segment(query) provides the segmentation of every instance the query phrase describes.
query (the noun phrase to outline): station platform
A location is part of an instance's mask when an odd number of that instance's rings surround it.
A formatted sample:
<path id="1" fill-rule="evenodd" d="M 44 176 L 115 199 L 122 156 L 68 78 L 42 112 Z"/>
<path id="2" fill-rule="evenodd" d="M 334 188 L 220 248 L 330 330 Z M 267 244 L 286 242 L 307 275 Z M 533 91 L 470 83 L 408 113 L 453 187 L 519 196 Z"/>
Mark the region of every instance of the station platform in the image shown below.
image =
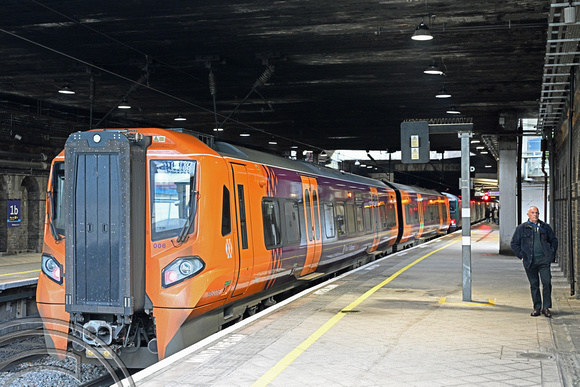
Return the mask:
<path id="1" fill-rule="evenodd" d="M 30 285 L 37 283 L 42 261 L 42 253 L 20 253 L 18 254 L 0 254 L 0 291 L 12 287 L 16 287 Z"/>
<path id="2" fill-rule="evenodd" d="M 132 376 L 135 385 L 151 387 L 172 386 L 511 386 L 571 386 L 580 384 L 580 300 L 569 296 L 570 287 L 553 263 L 553 318 L 530 316 L 532 305 L 528 282 L 521 262 L 513 256 L 499 255 L 499 226 L 485 223 L 472 227 L 472 298 L 463 302 L 461 231 L 385 257 L 285 301 L 220 332 Z"/>

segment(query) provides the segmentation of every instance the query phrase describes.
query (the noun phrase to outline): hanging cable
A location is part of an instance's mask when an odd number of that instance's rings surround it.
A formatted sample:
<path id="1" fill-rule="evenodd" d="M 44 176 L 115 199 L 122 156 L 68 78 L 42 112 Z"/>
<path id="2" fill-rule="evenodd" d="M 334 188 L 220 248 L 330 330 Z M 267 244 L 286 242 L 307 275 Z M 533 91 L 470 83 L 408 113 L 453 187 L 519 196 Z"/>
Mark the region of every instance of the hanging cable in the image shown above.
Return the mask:
<path id="1" fill-rule="evenodd" d="M 269 65 L 264 71 L 258 78 L 254 84 L 251 90 L 236 107 L 221 123 L 218 127 L 223 127 L 224 123 L 229 120 L 229 119 L 249 97 L 257 89 L 267 83 L 273 74 L 275 69 L 274 65 Z"/>
<path id="2" fill-rule="evenodd" d="M 217 89 L 215 79 L 215 77 L 212 70 L 210 68 L 209 79 L 209 84 L 210 94 L 212 95 L 214 111 L 215 125 L 216 130 L 218 127 L 217 107 L 216 102 Z"/>

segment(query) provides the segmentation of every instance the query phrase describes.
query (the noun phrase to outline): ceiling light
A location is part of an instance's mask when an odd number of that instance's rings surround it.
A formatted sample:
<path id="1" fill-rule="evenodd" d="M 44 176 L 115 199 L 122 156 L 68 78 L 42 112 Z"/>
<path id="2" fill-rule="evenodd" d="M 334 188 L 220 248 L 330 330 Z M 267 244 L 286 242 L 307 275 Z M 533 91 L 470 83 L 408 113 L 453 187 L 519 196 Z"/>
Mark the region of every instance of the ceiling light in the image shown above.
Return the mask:
<path id="1" fill-rule="evenodd" d="M 72 95 L 76 93 L 69 87 L 68 83 L 61 88 L 60 88 L 58 92 L 62 94 L 65 94 Z"/>
<path id="2" fill-rule="evenodd" d="M 477 150 L 484 149 L 486 148 L 483 146 L 477 146 L 476 148 Z"/>
<path id="3" fill-rule="evenodd" d="M 439 68 L 435 63 L 435 61 L 433 61 L 425 71 L 424 69 L 424 73 L 426 74 L 437 75 L 444 75 L 444 72 L 441 70 Z"/>
<path id="4" fill-rule="evenodd" d="M 293 145 L 292 144 L 291 149 L 298 149 L 298 146 L 297 145 Z"/>
<path id="5" fill-rule="evenodd" d="M 187 120 L 181 113 L 177 115 L 178 116 L 173 119 L 176 121 L 183 121 Z"/>
<path id="6" fill-rule="evenodd" d="M 131 107 L 128 103 L 124 97 L 123 99 L 119 105 L 118 106 L 119 109 L 131 109 Z"/>
<path id="7" fill-rule="evenodd" d="M 480 140 L 474 139 L 470 141 L 470 143 L 475 144 L 480 143 Z"/>
<path id="8" fill-rule="evenodd" d="M 442 86 L 441 90 L 439 92 L 436 96 L 436 98 L 450 98 L 451 96 L 451 94 L 450 94 L 446 91 L 444 86 Z"/>
<path id="9" fill-rule="evenodd" d="M 238 136 L 243 137 L 249 137 L 250 135 L 250 134 L 246 132 L 243 132 Z"/>
<path id="10" fill-rule="evenodd" d="M 277 141 L 275 141 L 275 140 L 272 136 L 272 138 L 268 143 L 271 145 L 277 145 Z"/>
<path id="11" fill-rule="evenodd" d="M 461 114 L 461 112 L 457 110 L 455 106 L 451 106 L 446 112 L 446 113 L 451 114 Z"/>
<path id="12" fill-rule="evenodd" d="M 492 168 L 492 165 L 485 165 L 485 168 Z"/>
<path id="13" fill-rule="evenodd" d="M 328 155 L 323 149 L 322 152 L 318 155 L 321 157 L 327 157 Z"/>
<path id="14" fill-rule="evenodd" d="M 358 166 L 361 165 L 360 161 L 358 160 L 356 160 L 354 164 L 354 165 Z"/>
<path id="15" fill-rule="evenodd" d="M 430 40 L 434 38 L 433 37 L 430 32 L 428 26 L 423 23 L 423 21 L 421 21 L 421 22 L 416 28 L 412 37 L 413 40 L 424 41 Z"/>
<path id="16" fill-rule="evenodd" d="M 225 130 L 222 128 L 214 128 L 213 131 L 216 132 L 222 132 Z"/>
<path id="17" fill-rule="evenodd" d="M 480 154 L 487 154 L 490 152 L 486 151 L 481 151 Z"/>

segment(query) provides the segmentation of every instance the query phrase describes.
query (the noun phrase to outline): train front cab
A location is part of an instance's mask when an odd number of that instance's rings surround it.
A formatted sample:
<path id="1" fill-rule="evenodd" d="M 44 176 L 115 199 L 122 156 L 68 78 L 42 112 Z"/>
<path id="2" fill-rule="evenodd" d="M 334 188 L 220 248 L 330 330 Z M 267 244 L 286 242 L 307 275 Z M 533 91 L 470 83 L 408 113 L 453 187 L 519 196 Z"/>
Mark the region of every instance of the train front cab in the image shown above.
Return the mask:
<path id="1" fill-rule="evenodd" d="M 77 192 L 68 200 L 63 200 L 56 174 L 62 161 L 62 155 L 57 158 L 51 181 L 43 260 L 43 272 L 40 276 L 37 297 L 41 317 L 70 321 L 81 332 L 83 328 L 105 333 L 104 343 L 116 346 L 121 339 L 130 346 L 120 348 L 126 365 L 139 367 L 165 357 L 183 347 L 183 343 L 198 340 L 219 328 L 219 320 L 228 317 L 223 314 L 207 312 L 217 309 L 240 281 L 239 294 L 247 286 L 253 262 L 244 263 L 244 270 L 233 257 L 237 253 L 236 230 L 224 214 L 235 213 L 234 197 L 230 187 L 218 182 L 232 181 L 225 160 L 199 141 L 192 142 L 187 135 L 150 129 L 141 131 L 151 140 L 146 161 L 142 150 L 138 158 L 126 133 L 102 131 L 80 133 L 66 151 L 68 192 Z M 64 352 L 67 348 L 67 339 L 55 333 L 46 337 L 48 346 Z M 188 330 L 186 323 L 203 314 L 205 323 Z M 63 202 L 67 203 L 64 223 L 61 212 Z M 59 325 L 57 330 L 68 334 L 66 325 Z M 90 202 L 89 211 L 82 210 Z M 46 328 L 56 328 L 47 322 Z"/>

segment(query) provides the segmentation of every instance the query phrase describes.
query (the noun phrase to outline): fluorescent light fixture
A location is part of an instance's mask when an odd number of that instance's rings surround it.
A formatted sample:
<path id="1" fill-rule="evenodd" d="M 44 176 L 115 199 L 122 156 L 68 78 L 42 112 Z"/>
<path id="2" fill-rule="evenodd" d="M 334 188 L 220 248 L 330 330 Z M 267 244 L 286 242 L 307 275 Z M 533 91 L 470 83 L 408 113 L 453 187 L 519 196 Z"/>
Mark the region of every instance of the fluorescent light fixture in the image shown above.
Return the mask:
<path id="1" fill-rule="evenodd" d="M 453 106 L 446 111 L 449 114 L 461 114 L 461 112 L 457 110 L 455 106 Z"/>
<path id="2" fill-rule="evenodd" d="M 439 68 L 435 63 L 435 61 L 433 61 L 425 71 L 424 69 L 424 73 L 426 74 L 437 75 L 444 75 L 444 72 L 441 70 Z"/>
<path id="3" fill-rule="evenodd" d="M 436 98 L 449 98 L 452 96 L 446 90 L 444 86 L 442 86 L 440 91 L 439 92 L 436 96 Z"/>
<path id="4" fill-rule="evenodd" d="M 67 82 L 62 88 L 60 88 L 58 92 L 62 94 L 73 95 L 75 94 L 75 90 L 74 92 L 69 86 Z"/>
<path id="5" fill-rule="evenodd" d="M 424 41 L 430 40 L 434 38 L 433 37 L 430 32 L 428 26 L 423 23 L 423 20 L 416 28 L 412 37 L 413 40 Z"/>
<path id="6" fill-rule="evenodd" d="M 124 97 L 123 99 L 119 105 L 118 106 L 119 109 L 131 109 L 131 107 L 128 103 Z"/>

